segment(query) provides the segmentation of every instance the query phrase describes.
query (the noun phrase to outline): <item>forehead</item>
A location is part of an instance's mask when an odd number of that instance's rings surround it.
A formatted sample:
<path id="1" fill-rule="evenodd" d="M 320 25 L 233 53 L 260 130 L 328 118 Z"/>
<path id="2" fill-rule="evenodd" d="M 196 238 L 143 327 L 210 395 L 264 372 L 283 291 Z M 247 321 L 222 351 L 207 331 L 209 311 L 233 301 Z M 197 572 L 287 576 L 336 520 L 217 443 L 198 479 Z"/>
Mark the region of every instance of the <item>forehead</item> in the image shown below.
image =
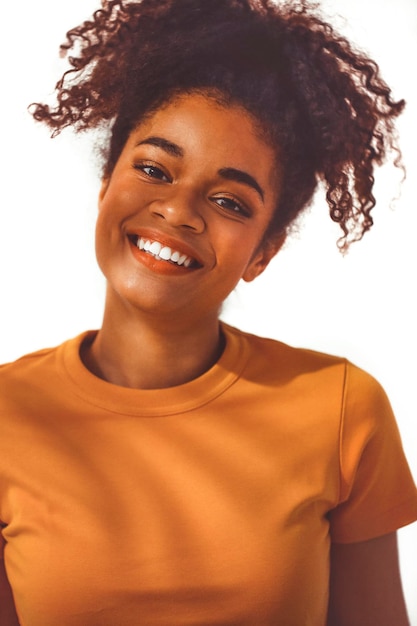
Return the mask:
<path id="1" fill-rule="evenodd" d="M 240 135 L 244 134 L 244 139 L 249 137 L 261 143 L 268 143 L 262 138 L 261 127 L 253 117 L 243 106 L 225 103 L 213 96 L 200 93 L 178 94 L 156 109 L 152 111 L 137 125 L 136 130 L 145 129 L 157 125 L 172 130 L 176 129 L 184 133 L 188 125 L 205 127 L 210 130 L 212 134 L 215 130 L 230 128 L 230 135 L 240 128 Z"/>
<path id="2" fill-rule="evenodd" d="M 196 159 L 203 158 L 209 167 L 211 160 L 224 167 L 236 167 L 256 173 L 270 183 L 275 180 L 280 168 L 279 158 L 276 151 L 267 140 L 260 123 L 243 107 L 235 104 L 226 104 L 211 96 L 197 93 L 176 96 L 151 113 L 137 125 L 131 136 L 131 142 L 147 136 L 157 135 L 174 143 L 180 147 L 185 155 Z"/>

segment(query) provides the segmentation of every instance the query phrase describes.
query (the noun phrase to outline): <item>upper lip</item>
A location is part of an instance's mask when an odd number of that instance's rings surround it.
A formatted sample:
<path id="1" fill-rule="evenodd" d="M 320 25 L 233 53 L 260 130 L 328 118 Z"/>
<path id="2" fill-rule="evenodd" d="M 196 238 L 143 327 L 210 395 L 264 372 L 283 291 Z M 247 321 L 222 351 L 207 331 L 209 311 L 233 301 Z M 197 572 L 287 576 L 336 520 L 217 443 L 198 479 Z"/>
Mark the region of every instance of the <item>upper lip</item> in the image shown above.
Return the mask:
<path id="1" fill-rule="evenodd" d="M 128 230 L 127 234 L 129 238 L 140 238 L 152 241 L 156 241 L 167 247 L 171 248 L 172 251 L 177 251 L 182 254 L 186 255 L 196 262 L 200 267 L 204 265 L 204 262 L 200 253 L 195 247 L 182 240 L 156 230 L 144 228 L 144 229 L 139 228 L 137 229 Z"/>

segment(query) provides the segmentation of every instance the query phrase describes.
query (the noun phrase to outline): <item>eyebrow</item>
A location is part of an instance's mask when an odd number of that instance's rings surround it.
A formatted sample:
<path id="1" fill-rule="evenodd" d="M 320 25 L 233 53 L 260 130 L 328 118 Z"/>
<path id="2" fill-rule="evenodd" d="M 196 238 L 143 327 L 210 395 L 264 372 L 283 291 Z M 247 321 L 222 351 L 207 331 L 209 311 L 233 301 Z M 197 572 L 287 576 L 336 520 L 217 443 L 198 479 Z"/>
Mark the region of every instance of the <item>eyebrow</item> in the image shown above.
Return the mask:
<path id="1" fill-rule="evenodd" d="M 246 172 L 238 169 L 229 167 L 220 169 L 218 173 L 223 179 L 234 181 L 245 184 L 253 189 L 258 193 L 262 200 L 264 200 L 264 191 L 255 178 Z M 136 144 L 137 146 L 144 145 L 152 145 L 162 149 L 169 154 L 175 157 L 184 157 L 184 150 L 178 145 L 162 137 L 156 136 L 150 136 Z"/>
<path id="2" fill-rule="evenodd" d="M 137 146 L 144 145 L 152 145 L 162 149 L 172 156 L 179 157 L 184 157 L 184 152 L 182 148 L 176 144 L 165 139 L 161 137 L 151 136 L 141 141 L 136 144 Z"/>
<path id="3" fill-rule="evenodd" d="M 264 192 L 262 188 L 254 177 L 244 171 L 233 168 L 223 168 L 219 170 L 219 175 L 227 180 L 239 182 L 244 184 L 254 189 L 260 196 L 263 201 L 264 199 Z"/>

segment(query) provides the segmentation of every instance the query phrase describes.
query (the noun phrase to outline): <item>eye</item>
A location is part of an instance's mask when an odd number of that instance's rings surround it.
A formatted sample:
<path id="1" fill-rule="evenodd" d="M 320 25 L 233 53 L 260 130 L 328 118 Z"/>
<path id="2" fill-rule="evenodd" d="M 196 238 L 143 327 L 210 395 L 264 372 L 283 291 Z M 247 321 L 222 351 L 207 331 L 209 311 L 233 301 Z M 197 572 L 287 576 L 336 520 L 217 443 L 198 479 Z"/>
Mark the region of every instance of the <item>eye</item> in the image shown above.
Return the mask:
<path id="1" fill-rule="evenodd" d="M 134 164 L 134 169 L 138 170 L 144 173 L 146 177 L 153 179 L 159 180 L 165 182 L 171 182 L 171 180 L 165 173 L 162 169 L 156 166 L 151 164 L 141 163 Z"/>
<path id="2" fill-rule="evenodd" d="M 223 209 L 234 214 L 248 217 L 252 214 L 247 207 L 242 203 L 232 198 L 223 196 L 221 197 L 214 197 L 213 199 L 216 204 Z"/>

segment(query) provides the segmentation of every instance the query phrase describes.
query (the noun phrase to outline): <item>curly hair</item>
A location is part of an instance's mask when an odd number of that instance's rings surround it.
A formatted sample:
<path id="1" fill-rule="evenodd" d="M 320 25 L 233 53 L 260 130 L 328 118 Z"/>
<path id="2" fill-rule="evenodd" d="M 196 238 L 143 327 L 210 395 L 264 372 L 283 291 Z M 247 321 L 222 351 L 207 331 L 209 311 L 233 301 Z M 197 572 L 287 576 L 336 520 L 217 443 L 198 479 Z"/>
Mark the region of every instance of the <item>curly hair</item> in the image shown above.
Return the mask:
<path id="1" fill-rule="evenodd" d="M 284 175 L 279 202 L 267 235 L 283 233 L 303 209 L 309 205 L 319 182 L 324 184 L 331 218 L 340 225 L 343 233 L 337 243 L 343 252 L 372 226 L 374 168 L 386 159 L 388 152 L 396 152 L 399 159 L 394 122 L 405 106 L 404 100 L 394 101 L 390 89 L 380 76 L 377 64 L 360 52 L 321 18 L 316 5 L 310 6 L 308 0 L 274 2 L 270 0 L 102 0 L 102 8 L 94 13 L 92 19 L 69 31 L 61 48 L 71 67 L 57 84 L 57 107 L 38 103 L 31 105 L 34 118 L 50 126 L 54 136 L 70 124 L 78 131 L 106 126 L 111 131 L 105 150 L 104 176 L 109 176 L 130 133 L 143 118 L 177 94 L 198 91 L 216 93 L 223 103 L 243 106 L 258 122 L 276 151 Z"/>

